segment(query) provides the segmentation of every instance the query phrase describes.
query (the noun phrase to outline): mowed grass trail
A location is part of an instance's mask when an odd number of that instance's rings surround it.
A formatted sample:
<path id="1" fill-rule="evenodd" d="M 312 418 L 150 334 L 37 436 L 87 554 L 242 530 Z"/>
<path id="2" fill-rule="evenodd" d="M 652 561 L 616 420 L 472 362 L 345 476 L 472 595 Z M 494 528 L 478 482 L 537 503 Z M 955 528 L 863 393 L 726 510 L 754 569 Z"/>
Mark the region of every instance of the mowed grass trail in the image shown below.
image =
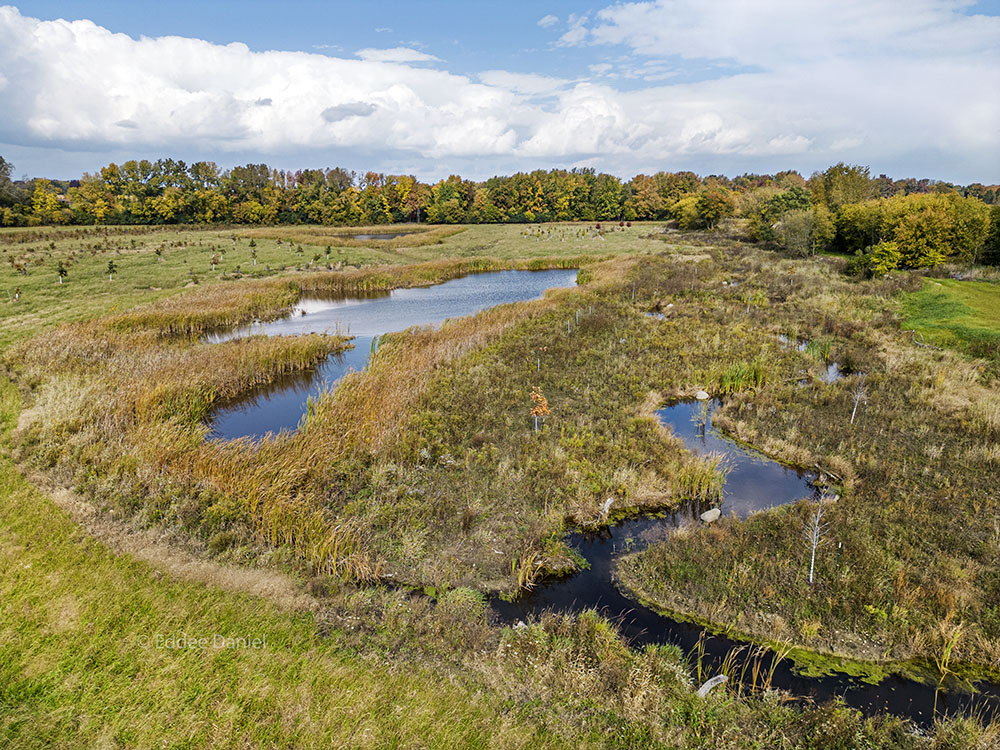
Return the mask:
<path id="1" fill-rule="evenodd" d="M 420 667 L 401 668 L 339 648 L 336 636 L 320 637 L 312 613 L 289 613 L 258 597 L 227 593 L 206 585 L 172 581 L 150 565 L 114 553 L 82 532 L 52 501 L 22 478 L 5 453 L 0 459 L 0 747 L 198 747 L 491 746 L 545 746 L 555 744 L 525 720 L 474 688 L 451 684 L 445 676 Z M 155 637 L 183 634 L 189 637 L 266 637 L 265 648 L 156 648 Z M 20 397 L 9 381 L 0 381 L 0 423 L 5 440 L 20 408 Z"/>

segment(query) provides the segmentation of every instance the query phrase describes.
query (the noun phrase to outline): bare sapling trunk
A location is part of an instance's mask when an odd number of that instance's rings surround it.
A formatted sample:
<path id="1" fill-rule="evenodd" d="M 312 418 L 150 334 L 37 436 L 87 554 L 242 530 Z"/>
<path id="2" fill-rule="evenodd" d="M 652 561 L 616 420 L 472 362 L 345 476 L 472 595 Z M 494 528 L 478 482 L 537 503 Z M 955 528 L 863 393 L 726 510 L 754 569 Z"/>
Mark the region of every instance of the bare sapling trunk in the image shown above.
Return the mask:
<path id="1" fill-rule="evenodd" d="M 806 532 L 806 536 L 811 548 L 811 555 L 809 573 L 809 583 L 813 586 L 815 579 L 815 569 L 816 553 L 823 536 L 828 528 L 828 524 L 823 523 L 824 502 L 826 495 L 821 495 L 818 501 L 815 513 L 811 517 L 807 526 Z"/>
<path id="2" fill-rule="evenodd" d="M 859 379 L 854 394 L 854 403 L 850 421 L 850 424 L 854 424 L 858 409 L 859 404 L 863 402 L 867 405 L 867 396 L 865 378 L 866 376 L 862 375 Z"/>

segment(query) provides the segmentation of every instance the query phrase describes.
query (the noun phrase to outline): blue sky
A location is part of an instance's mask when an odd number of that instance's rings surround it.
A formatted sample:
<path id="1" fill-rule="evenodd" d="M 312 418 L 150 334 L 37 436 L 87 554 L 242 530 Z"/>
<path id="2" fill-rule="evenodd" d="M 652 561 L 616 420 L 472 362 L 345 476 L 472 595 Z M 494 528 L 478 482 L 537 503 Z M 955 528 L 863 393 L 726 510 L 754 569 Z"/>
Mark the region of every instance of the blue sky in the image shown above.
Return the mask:
<path id="1" fill-rule="evenodd" d="M 757 0 L 655 0 L 631 3 L 394 1 L 390 2 L 104 2 L 22 2 L 0 10 L 0 155 L 15 163 L 17 174 L 68 177 L 131 157 L 210 159 L 225 167 L 256 160 L 287 168 L 343 165 L 351 169 L 414 173 L 425 179 L 456 173 L 475 178 L 537 167 L 592 166 L 625 176 L 662 169 L 734 174 L 795 169 L 808 173 L 840 160 L 871 165 L 874 172 L 959 181 L 1000 182 L 1000 0 L 978 3 L 937 0 Z"/>

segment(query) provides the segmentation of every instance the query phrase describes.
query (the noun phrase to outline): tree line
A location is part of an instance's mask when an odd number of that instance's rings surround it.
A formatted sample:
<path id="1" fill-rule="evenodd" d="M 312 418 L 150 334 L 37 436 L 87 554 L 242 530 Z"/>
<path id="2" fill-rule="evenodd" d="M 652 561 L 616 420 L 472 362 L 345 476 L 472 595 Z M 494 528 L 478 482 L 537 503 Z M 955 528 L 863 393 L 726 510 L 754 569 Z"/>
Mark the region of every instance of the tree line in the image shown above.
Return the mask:
<path id="1" fill-rule="evenodd" d="M 871 274 L 895 267 L 926 267 L 951 260 L 1000 263 L 997 236 L 1000 231 L 1000 186 L 976 183 L 964 186 L 926 179 L 894 180 L 884 175 L 872 178 L 867 167 L 840 163 L 806 178 L 792 170 L 769 175 L 701 176 L 689 171 L 640 174 L 627 181 L 589 168 L 540 170 L 474 181 L 454 175 L 430 185 L 411 176 L 368 172 L 362 175 L 341 168 L 286 171 L 255 163 L 224 170 L 212 162 L 130 160 L 69 181 L 40 179 L 12 181 L 12 166 L 0 156 L 0 226 L 32 226 L 54 224 L 298 224 L 365 225 L 407 222 L 450 223 L 531 223 L 553 221 L 671 221 L 684 230 L 736 226 L 748 239 L 781 245 L 790 251 L 805 254 L 831 249 L 857 254 L 857 269 Z"/>

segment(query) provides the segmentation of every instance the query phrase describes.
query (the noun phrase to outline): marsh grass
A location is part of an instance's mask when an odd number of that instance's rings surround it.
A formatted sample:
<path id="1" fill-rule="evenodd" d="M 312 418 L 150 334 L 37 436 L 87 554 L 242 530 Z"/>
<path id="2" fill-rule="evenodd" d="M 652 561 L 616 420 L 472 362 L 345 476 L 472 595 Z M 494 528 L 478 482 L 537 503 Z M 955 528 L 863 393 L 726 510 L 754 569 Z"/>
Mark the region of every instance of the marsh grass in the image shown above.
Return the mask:
<path id="1" fill-rule="evenodd" d="M 719 372 L 716 381 L 716 389 L 718 393 L 726 395 L 739 392 L 754 391 L 762 387 L 768 379 L 768 369 L 766 364 L 763 360 L 758 358 L 750 362 L 737 362 L 727 366 Z"/>
<path id="2" fill-rule="evenodd" d="M 686 499 L 710 501 L 721 491 L 720 469 L 697 461 L 636 410 L 652 390 L 676 398 L 707 386 L 729 398 L 716 423 L 735 437 L 796 465 L 825 467 L 844 484 L 844 498 L 831 512 L 831 534 L 842 554 L 817 560 L 823 593 L 802 589 L 801 513 L 793 508 L 697 531 L 676 544 L 655 546 L 624 568 L 677 609 L 733 620 L 744 630 L 829 645 L 855 656 L 931 656 L 928 634 L 948 615 L 970 623 L 955 658 L 997 668 L 988 603 L 997 592 L 989 561 L 997 556 L 995 534 L 967 542 L 970 519 L 981 525 L 997 513 L 988 475 L 963 464 L 1000 438 L 1000 401 L 981 385 L 976 367 L 901 339 L 893 313 L 901 283 L 849 281 L 835 274 L 835 260 L 783 260 L 735 245 L 587 263 L 585 286 L 534 302 L 504 306 L 433 329 L 416 329 L 386 337 L 366 372 L 347 376 L 336 391 L 315 402 L 301 432 L 259 444 L 205 442 L 199 420 L 212 404 L 289 369 L 306 367 L 343 342 L 324 337 L 202 345 L 181 333 L 281 313 L 300 293 L 345 293 L 426 284 L 474 271 L 584 264 L 589 256 L 455 261 L 296 275 L 293 279 L 222 284 L 190 294 L 194 314 L 178 298 L 48 333 L 18 348 L 8 362 L 27 387 L 85 379 L 91 399 L 71 425 L 43 412 L 22 432 L 24 449 L 45 463 L 77 467 L 77 481 L 98 495 L 206 538 L 225 532 L 247 545 L 283 549 L 307 569 L 367 582 L 387 577 L 415 585 L 471 586 L 506 592 L 530 585 L 547 570 L 564 570 L 573 558 L 558 541 L 568 524 L 603 524 L 607 499 L 617 515 L 671 507 Z M 775 334 L 789 331 L 822 345 L 821 359 L 843 351 L 868 375 L 869 403 L 857 424 L 851 426 L 851 382 L 801 389 L 796 384 L 822 365 L 814 355 L 781 348 Z M 552 409 L 543 429 L 532 434 L 529 393 L 538 386 Z M 745 308 L 744 289 L 764 293 L 769 303 Z M 662 321 L 643 315 L 648 309 L 666 310 Z M 902 519 L 921 518 L 919 535 Z M 538 347 L 545 347 L 545 367 L 538 369 Z M 745 561 L 737 576 L 731 560 Z"/>
<path id="3" fill-rule="evenodd" d="M 674 482 L 678 493 L 683 499 L 695 501 L 700 504 L 710 504 L 721 503 L 724 485 L 730 469 L 723 456 L 713 454 L 700 459 L 689 460 L 675 473 Z"/>
<path id="4" fill-rule="evenodd" d="M 792 383 L 772 382 L 755 394 L 735 395 L 716 419 L 717 426 L 769 453 L 800 465 L 818 465 L 840 479 L 842 500 L 830 508 L 830 542 L 817 558 L 819 588 L 810 591 L 804 575 L 809 563 L 800 532 L 808 508 L 794 506 L 694 531 L 668 543 L 653 546 L 619 566 L 623 579 L 672 611 L 690 611 L 747 632 L 870 659 L 922 659 L 932 663 L 940 654 L 938 633 L 942 623 L 962 623 L 966 635 L 954 647 L 954 660 L 1000 674 L 997 650 L 988 645 L 1000 634 L 989 603 L 998 596 L 995 562 L 1000 551 L 996 528 L 998 509 L 995 478 L 980 463 L 995 438 L 995 392 L 981 384 L 981 366 L 950 353 L 937 353 L 906 344 L 892 327 L 878 327 L 853 340 L 868 339 L 866 368 L 870 398 L 862 419 L 851 425 L 852 380 L 803 391 Z"/>
<path id="5" fill-rule="evenodd" d="M 329 617 L 339 627 L 364 621 L 377 654 L 419 647 L 474 667 L 477 681 L 577 745 L 585 741 L 743 747 L 751 735 L 763 746 L 816 746 L 833 737 L 843 745 L 912 746 L 922 743 L 895 721 L 868 722 L 840 706 L 797 712 L 766 697 L 738 700 L 724 693 L 700 704 L 691 695 L 679 654 L 628 651 L 610 624 L 595 616 L 550 619 L 501 634 L 514 650 L 494 652 L 486 627 L 468 614 L 470 597 L 445 595 L 460 586 L 510 593 L 574 562 L 561 539 L 568 525 L 594 523 L 608 497 L 624 513 L 671 507 L 686 497 L 717 493 L 719 467 L 695 459 L 638 409 L 652 390 L 675 399 L 714 383 L 729 369 L 766 362 L 766 377 L 737 377 L 717 425 L 781 458 L 830 468 L 846 480 L 842 500 L 831 508 L 831 539 L 843 543 L 843 556 L 818 559 L 821 586 L 806 589 L 800 534 L 805 505 L 694 529 L 623 563 L 620 571 L 678 610 L 707 614 L 752 633 L 811 639 L 851 654 L 941 654 L 933 629 L 949 615 L 966 633 L 949 654 L 949 670 L 996 659 L 995 614 L 996 507 L 987 475 L 967 464 L 980 443 L 1000 440 L 1000 405 L 973 365 L 953 354 L 918 350 L 899 338 L 893 296 L 902 286 L 840 279 L 831 260 L 788 261 L 750 248 L 702 244 L 659 255 L 612 259 L 586 265 L 583 288 L 553 292 L 542 300 L 501 307 L 433 329 L 415 329 L 386 337 L 367 371 L 348 376 L 337 390 L 316 402 L 301 431 L 272 441 L 205 442 L 205 426 L 194 423 L 207 404 L 344 343 L 333 337 L 200 344 L 189 333 L 218 323 L 281 314 L 290 294 L 383 285 L 385 276 L 416 285 L 457 271 L 454 265 L 292 276 L 292 292 L 271 280 L 239 280 L 240 288 L 261 285 L 264 300 L 243 305 L 241 293 L 200 317 L 178 301 L 59 328 L 8 350 L 5 362 L 33 403 L 17 434 L 17 454 L 72 479 L 96 504 L 142 523 L 160 524 L 242 561 L 278 560 L 352 603 Z M 871 406 L 857 425 L 849 425 L 850 383 L 801 391 L 794 383 L 820 365 L 814 358 L 779 346 L 775 334 L 786 331 L 833 340 L 833 350 L 848 349 L 869 377 Z M 356 583 L 389 580 L 443 591 L 452 620 L 419 616 L 424 606 Z M 953 722 L 934 730 L 960 746 L 996 736 L 967 722 Z M 536 435 L 527 416 L 534 385 L 547 394 L 552 414 Z M 733 280 L 764 290 L 769 304 L 747 308 Z M 660 321 L 643 314 L 656 307 L 670 312 Z M 461 652 L 460 643 L 475 644 L 479 658 Z M 135 733 L 141 709 L 124 719 Z M 544 368 L 537 368 L 538 347 L 546 347 Z M 563 263 L 578 255 L 568 242 Z M 198 675 L 212 685 L 229 678 Z M 54 690 L 52 706 L 69 699 Z M 53 722 L 55 738 L 70 731 Z M 926 444 L 943 446 L 928 459 Z"/>

